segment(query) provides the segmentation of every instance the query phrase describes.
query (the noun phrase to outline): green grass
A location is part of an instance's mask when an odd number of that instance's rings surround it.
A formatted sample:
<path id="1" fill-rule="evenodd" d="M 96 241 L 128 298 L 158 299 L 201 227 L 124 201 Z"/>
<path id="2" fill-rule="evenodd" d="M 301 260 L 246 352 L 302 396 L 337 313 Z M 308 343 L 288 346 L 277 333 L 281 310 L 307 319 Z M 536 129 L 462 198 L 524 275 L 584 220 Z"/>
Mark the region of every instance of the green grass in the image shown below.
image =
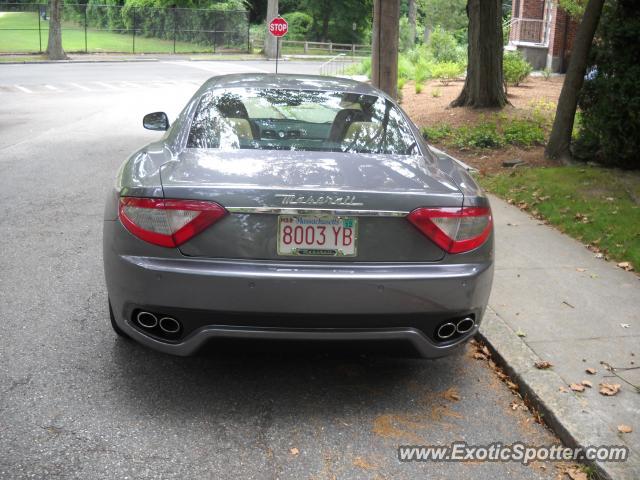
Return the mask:
<path id="1" fill-rule="evenodd" d="M 46 51 L 48 35 L 48 21 L 40 21 L 41 30 L 41 39 L 38 30 L 38 12 L 2 12 L 0 16 L 0 53 L 32 53 L 39 52 L 41 44 L 42 51 Z M 123 34 L 98 30 L 89 28 L 87 32 L 87 50 L 93 53 L 100 52 L 131 53 L 133 49 L 132 34 Z M 64 50 L 69 53 L 85 51 L 85 33 L 83 27 L 72 23 L 64 23 L 62 33 Z M 135 53 L 173 53 L 173 40 L 168 40 L 135 36 Z M 176 53 L 211 52 L 212 46 L 178 41 L 176 45 Z"/>
<path id="2" fill-rule="evenodd" d="M 528 211 L 539 218 L 544 218 L 559 229 L 584 243 L 599 248 L 601 252 L 615 260 L 631 262 L 636 270 L 640 270 L 640 173 L 584 166 L 548 168 L 527 168 L 480 178 L 481 184 L 488 190 Z"/>

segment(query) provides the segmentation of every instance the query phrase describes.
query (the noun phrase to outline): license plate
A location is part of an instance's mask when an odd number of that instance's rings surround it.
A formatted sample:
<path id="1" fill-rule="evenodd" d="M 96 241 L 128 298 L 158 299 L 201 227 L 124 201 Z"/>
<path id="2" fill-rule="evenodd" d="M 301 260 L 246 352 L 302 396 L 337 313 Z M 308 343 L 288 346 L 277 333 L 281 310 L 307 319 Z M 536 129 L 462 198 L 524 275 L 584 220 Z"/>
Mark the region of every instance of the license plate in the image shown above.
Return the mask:
<path id="1" fill-rule="evenodd" d="M 286 215 L 280 215 L 278 222 L 278 228 L 277 249 L 278 255 L 301 256 L 355 256 L 357 251 L 356 245 L 357 241 L 357 218 L 352 217 L 332 216 Z"/>

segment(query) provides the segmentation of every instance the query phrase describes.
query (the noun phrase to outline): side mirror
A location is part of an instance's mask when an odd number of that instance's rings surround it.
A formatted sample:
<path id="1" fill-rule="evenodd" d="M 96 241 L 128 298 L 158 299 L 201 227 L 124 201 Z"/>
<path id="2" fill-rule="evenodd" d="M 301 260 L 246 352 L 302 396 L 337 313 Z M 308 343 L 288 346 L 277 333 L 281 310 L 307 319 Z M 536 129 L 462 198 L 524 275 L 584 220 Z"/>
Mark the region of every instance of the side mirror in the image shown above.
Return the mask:
<path id="1" fill-rule="evenodd" d="M 167 115 L 163 112 L 156 112 L 147 114 L 143 118 L 143 125 L 145 129 L 160 131 L 166 131 L 169 127 L 169 121 Z"/>

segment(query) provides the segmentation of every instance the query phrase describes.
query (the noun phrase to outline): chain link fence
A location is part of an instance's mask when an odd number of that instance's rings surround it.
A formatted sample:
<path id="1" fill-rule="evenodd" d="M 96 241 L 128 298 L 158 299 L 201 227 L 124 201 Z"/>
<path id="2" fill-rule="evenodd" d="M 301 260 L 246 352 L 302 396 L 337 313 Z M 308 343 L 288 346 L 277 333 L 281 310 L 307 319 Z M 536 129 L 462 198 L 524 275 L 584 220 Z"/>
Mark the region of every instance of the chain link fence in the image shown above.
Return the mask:
<path id="1" fill-rule="evenodd" d="M 93 53 L 199 53 L 248 52 L 250 48 L 249 27 L 249 15 L 248 11 L 204 9 L 165 8 L 100 5 L 90 4 L 63 4 L 62 32 L 63 48 L 70 53 L 76 52 Z M 47 4 L 0 3 L 0 53 L 41 53 L 47 50 L 49 10 Z"/>

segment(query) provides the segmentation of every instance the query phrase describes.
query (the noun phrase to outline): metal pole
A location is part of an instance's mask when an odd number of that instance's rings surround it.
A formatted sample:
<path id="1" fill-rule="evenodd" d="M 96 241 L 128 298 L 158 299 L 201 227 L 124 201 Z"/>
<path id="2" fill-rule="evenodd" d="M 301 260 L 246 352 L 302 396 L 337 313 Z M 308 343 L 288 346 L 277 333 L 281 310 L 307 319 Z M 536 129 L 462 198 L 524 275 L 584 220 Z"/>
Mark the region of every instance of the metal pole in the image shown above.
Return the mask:
<path id="1" fill-rule="evenodd" d="M 85 53 L 88 53 L 87 31 L 87 4 L 85 4 L 84 9 L 84 25 Z"/>
<path id="2" fill-rule="evenodd" d="M 132 46 L 132 53 L 136 54 L 135 53 L 135 43 L 136 23 L 136 8 L 134 7 L 132 7 L 133 17 L 133 27 Z"/>
<path id="3" fill-rule="evenodd" d="M 276 59 L 275 72 L 277 75 L 278 71 L 279 51 L 280 43 L 280 37 L 276 37 Z"/>
<path id="4" fill-rule="evenodd" d="M 247 29 L 247 41 L 248 53 L 251 54 L 252 52 L 251 46 L 250 31 L 250 23 L 249 14 L 247 11 L 246 15 Z"/>
<path id="5" fill-rule="evenodd" d="M 173 53 L 176 54 L 176 45 L 177 25 L 177 11 L 176 7 L 173 8 L 174 18 L 174 29 L 173 48 Z"/>
<path id="6" fill-rule="evenodd" d="M 42 49 L 41 22 L 41 18 L 42 6 L 38 6 L 38 11 L 37 13 L 38 17 L 38 21 L 39 41 L 39 53 L 42 53 Z"/>

